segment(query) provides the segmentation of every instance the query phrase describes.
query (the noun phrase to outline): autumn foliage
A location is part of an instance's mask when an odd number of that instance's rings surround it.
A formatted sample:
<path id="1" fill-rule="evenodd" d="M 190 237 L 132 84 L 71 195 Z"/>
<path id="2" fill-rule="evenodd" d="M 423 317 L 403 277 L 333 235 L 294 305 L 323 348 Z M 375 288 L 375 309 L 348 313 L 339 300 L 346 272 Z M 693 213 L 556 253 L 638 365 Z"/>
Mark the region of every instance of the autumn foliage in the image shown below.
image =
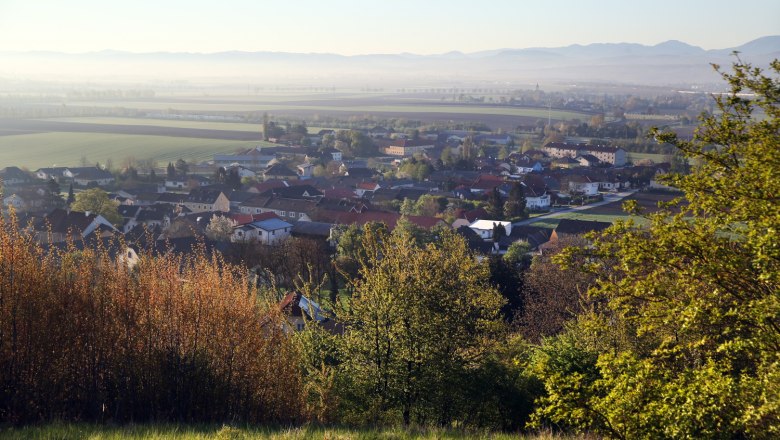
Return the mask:
<path id="1" fill-rule="evenodd" d="M 136 266 L 129 268 L 120 243 L 77 250 L 72 244 L 63 249 L 43 249 L 11 221 L 0 221 L 0 421 L 18 423 L 55 419 L 101 421 L 227 421 L 272 422 L 294 421 L 301 417 L 301 382 L 296 366 L 298 355 L 279 325 L 271 307 L 248 282 L 243 272 L 216 257 L 208 258 L 202 252 L 186 257 L 167 255 L 150 256 L 141 252 Z"/>

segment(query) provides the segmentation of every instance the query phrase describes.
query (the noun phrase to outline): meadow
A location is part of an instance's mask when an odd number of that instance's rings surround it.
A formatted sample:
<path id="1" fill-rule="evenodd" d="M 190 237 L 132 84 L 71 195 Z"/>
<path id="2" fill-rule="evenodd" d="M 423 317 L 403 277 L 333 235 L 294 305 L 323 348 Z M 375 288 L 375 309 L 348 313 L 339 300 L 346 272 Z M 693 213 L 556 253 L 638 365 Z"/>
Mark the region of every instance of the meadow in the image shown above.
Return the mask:
<path id="1" fill-rule="evenodd" d="M 627 152 L 628 160 L 634 163 L 641 160 L 648 159 L 652 160 L 654 163 L 658 163 L 669 162 L 669 156 L 664 154 L 649 153 L 645 153 Z"/>
<path id="2" fill-rule="evenodd" d="M 239 440 L 262 439 L 285 440 L 331 439 L 335 440 L 368 439 L 402 440 L 407 439 L 446 439 L 459 440 L 463 439 L 508 440 L 564 440 L 585 439 L 585 436 L 564 436 L 548 433 L 529 435 L 474 431 L 463 431 L 439 429 L 412 429 L 392 428 L 380 429 L 362 428 L 358 429 L 310 427 L 264 427 L 160 424 L 119 426 L 84 424 L 50 424 L 30 427 L 0 429 L 0 440 L 79 440 L 84 439 L 97 440 L 144 439 L 167 440 Z"/>
<path id="3" fill-rule="evenodd" d="M 583 211 L 578 211 L 563 213 L 554 217 L 543 217 L 529 224 L 529 226 L 550 228 L 554 229 L 562 219 L 605 222 L 612 223 L 618 220 L 626 220 L 630 219 L 639 224 L 648 224 L 647 220 L 640 216 L 630 215 L 625 212 L 622 207 L 623 203 L 629 200 L 635 200 L 643 213 L 651 213 L 657 211 L 659 202 L 669 202 L 680 194 L 657 192 L 638 192 L 622 200 L 593 208 Z"/>
<path id="4" fill-rule="evenodd" d="M 306 111 L 327 113 L 338 112 L 350 112 L 360 114 L 380 113 L 385 114 L 391 113 L 401 117 L 429 113 L 467 115 L 491 115 L 533 118 L 545 118 L 550 117 L 557 120 L 589 119 L 591 115 L 569 111 L 528 108 L 502 106 L 443 104 L 381 104 L 374 101 L 352 100 L 325 102 L 272 103 L 266 102 L 247 103 L 246 101 L 183 100 L 113 101 L 77 101 L 72 103 L 73 106 L 122 108 L 144 110 L 168 110 L 210 112 L 272 112 L 277 113 Z"/>
<path id="5" fill-rule="evenodd" d="M 52 118 L 42 120 L 44 121 L 51 121 L 88 124 L 118 125 L 131 126 L 143 125 L 147 126 L 213 130 L 242 131 L 254 133 L 258 133 L 262 131 L 262 124 L 257 124 L 230 122 L 201 121 L 187 120 L 162 119 L 144 118 L 99 117 L 73 117 L 71 118 Z"/>
<path id="6" fill-rule="evenodd" d="M 60 166 L 78 166 L 84 156 L 91 163 L 97 162 L 104 163 L 110 158 L 117 167 L 127 157 L 138 159 L 153 159 L 163 164 L 180 158 L 190 161 L 200 161 L 212 159 L 215 153 L 230 153 L 255 146 L 263 143 L 256 141 L 240 141 L 164 136 L 69 132 L 50 132 L 8 136 L 0 136 L 0 166 L 10 166 L 26 167 L 32 170 L 43 167 Z"/>

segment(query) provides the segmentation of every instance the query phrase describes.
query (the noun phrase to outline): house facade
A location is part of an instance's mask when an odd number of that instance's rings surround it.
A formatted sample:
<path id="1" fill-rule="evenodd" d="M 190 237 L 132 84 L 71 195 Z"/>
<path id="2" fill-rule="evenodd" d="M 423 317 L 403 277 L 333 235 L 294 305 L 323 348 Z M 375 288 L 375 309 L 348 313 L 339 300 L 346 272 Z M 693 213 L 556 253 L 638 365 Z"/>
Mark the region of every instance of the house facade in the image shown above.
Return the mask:
<path id="1" fill-rule="evenodd" d="M 200 189 L 192 189 L 183 202 L 182 205 L 194 213 L 201 212 L 216 212 L 214 211 L 226 212 L 230 212 L 230 202 L 226 195 L 221 191 L 216 190 Z"/>
<path id="2" fill-rule="evenodd" d="M 276 245 L 290 236 L 293 225 L 280 219 L 273 218 L 254 222 L 234 228 L 231 238 L 231 242 L 255 242 L 266 245 Z"/>

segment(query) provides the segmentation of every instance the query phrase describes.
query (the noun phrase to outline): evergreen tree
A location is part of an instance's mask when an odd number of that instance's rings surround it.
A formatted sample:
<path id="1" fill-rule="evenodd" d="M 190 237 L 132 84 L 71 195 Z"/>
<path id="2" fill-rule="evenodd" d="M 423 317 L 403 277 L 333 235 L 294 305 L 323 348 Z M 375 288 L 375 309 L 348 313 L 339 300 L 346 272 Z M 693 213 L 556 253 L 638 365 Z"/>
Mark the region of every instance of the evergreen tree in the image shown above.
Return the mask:
<path id="1" fill-rule="evenodd" d="M 176 176 L 176 170 L 173 164 L 174 163 L 169 162 L 167 166 L 166 174 L 168 179 L 174 179 Z"/>
<path id="2" fill-rule="evenodd" d="M 75 197 L 73 189 L 73 185 L 72 182 L 69 186 L 68 194 L 67 197 L 66 202 L 68 206 L 72 205 L 75 200 Z"/>
<path id="3" fill-rule="evenodd" d="M 491 220 L 499 220 L 503 219 L 503 201 L 499 192 L 498 188 L 495 188 L 489 193 L 486 210 L 491 217 Z"/>
<path id="4" fill-rule="evenodd" d="M 527 202 L 524 190 L 524 185 L 520 182 L 514 182 L 511 187 L 508 199 L 507 200 L 504 205 L 504 215 L 506 219 L 527 218 L 528 214 L 526 206 L 527 206 Z"/>

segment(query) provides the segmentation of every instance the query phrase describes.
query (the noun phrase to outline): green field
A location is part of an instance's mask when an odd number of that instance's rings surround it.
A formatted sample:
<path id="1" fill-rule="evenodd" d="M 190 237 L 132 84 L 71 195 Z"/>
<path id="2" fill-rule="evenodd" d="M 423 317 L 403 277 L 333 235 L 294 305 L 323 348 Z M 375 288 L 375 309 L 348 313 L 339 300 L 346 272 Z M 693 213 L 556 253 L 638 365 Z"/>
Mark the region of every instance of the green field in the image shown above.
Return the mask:
<path id="1" fill-rule="evenodd" d="M 56 118 L 44 119 L 44 121 L 53 121 L 75 123 L 83 123 L 113 125 L 126 125 L 131 126 L 138 125 L 195 129 L 241 131 L 259 133 L 262 131 L 262 124 L 204 121 L 176 120 L 144 118 L 97 117 L 74 117 L 70 118 Z"/>
<path id="2" fill-rule="evenodd" d="M 645 159 L 650 159 L 655 163 L 659 163 L 668 162 L 668 155 L 661 154 L 647 153 L 641 153 L 627 152 L 628 160 L 634 162 Z"/>
<path id="3" fill-rule="evenodd" d="M 618 220 L 626 220 L 630 218 L 636 222 L 641 224 L 647 222 L 642 217 L 614 214 L 590 214 L 586 211 L 584 212 L 573 212 L 562 214 L 558 217 L 550 218 L 542 218 L 528 225 L 534 227 L 542 227 L 554 229 L 562 219 L 580 220 L 587 221 L 595 221 L 613 223 Z"/>
<path id="4" fill-rule="evenodd" d="M 363 428 L 359 429 L 309 427 L 281 427 L 277 428 L 186 425 L 129 425 L 124 427 L 83 424 L 48 424 L 50 425 L 0 429 L 0 440 L 72 440 L 82 439 L 99 440 L 141 439 L 170 440 L 204 440 L 209 439 L 224 440 L 275 439 L 279 440 L 328 439 L 348 440 L 353 439 L 385 439 L 390 440 L 419 439 L 475 439 L 552 440 L 583 439 L 581 436 L 573 437 L 548 434 L 528 435 L 454 431 L 441 429 L 408 430 L 399 428 L 375 429 Z"/>
<path id="5" fill-rule="evenodd" d="M 263 111 L 276 112 L 288 110 L 303 110 L 329 112 L 336 111 L 342 111 L 360 113 L 397 113 L 401 114 L 434 113 L 468 114 L 479 115 L 500 115 L 522 117 L 547 118 L 548 110 L 524 108 L 457 105 L 353 105 L 339 106 L 272 104 L 265 103 L 259 104 L 249 104 L 240 102 L 232 103 L 174 102 L 156 101 L 79 101 L 72 104 L 76 106 L 97 107 L 117 107 L 144 110 L 163 110 L 174 109 L 182 111 L 223 112 L 242 112 Z M 591 118 L 588 114 L 566 111 L 552 110 L 549 114 L 554 119 L 566 120 Z"/>
<path id="6" fill-rule="evenodd" d="M 256 141 L 233 141 L 193 138 L 139 135 L 60 132 L 8 136 L 0 136 L 0 167 L 13 165 L 34 170 L 41 167 L 79 165 L 81 159 L 84 155 L 90 163 L 99 162 L 104 163 L 110 158 L 118 167 L 127 156 L 137 159 L 154 159 L 163 164 L 181 158 L 187 160 L 201 161 L 212 159 L 215 153 L 230 153 L 264 143 Z"/>

